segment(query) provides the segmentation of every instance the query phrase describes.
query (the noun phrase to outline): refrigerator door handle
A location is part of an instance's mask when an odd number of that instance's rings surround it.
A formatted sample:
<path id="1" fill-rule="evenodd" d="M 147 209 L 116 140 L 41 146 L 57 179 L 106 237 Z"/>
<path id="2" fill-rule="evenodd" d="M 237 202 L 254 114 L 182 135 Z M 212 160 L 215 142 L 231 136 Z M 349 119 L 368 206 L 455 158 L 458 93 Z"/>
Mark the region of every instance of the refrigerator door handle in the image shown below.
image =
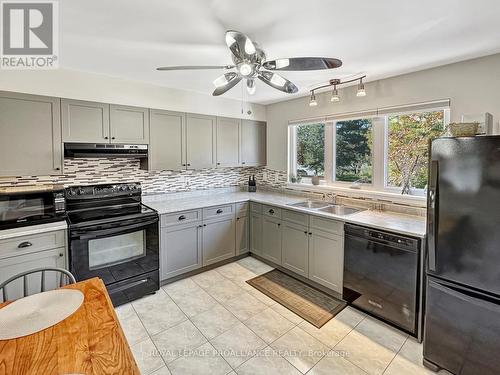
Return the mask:
<path id="1" fill-rule="evenodd" d="M 439 163 L 436 159 L 431 161 L 428 197 L 428 218 L 427 222 L 428 228 L 427 234 L 428 250 L 428 269 L 431 271 L 436 271 L 436 243 L 437 239 L 438 211 L 438 194 L 439 190 L 438 186 L 439 168 Z"/>

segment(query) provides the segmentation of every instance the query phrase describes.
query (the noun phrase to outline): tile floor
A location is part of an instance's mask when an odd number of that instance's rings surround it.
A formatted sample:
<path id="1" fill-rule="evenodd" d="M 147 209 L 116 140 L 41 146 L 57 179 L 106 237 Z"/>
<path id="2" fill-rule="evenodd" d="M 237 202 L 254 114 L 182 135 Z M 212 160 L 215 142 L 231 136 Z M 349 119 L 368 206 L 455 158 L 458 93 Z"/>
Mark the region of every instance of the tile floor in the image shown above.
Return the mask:
<path id="1" fill-rule="evenodd" d="M 434 374 L 422 367 L 422 345 L 401 332 L 349 307 L 345 309 L 319 330 L 315 327 L 247 284 L 247 280 L 272 269 L 251 256 L 238 261 L 162 287 L 157 293 L 117 308 L 117 314 L 142 374 L 146 375 L 231 374 L 310 374 L 314 375 L 347 374 L 360 375 L 373 374 L 400 375 Z"/>

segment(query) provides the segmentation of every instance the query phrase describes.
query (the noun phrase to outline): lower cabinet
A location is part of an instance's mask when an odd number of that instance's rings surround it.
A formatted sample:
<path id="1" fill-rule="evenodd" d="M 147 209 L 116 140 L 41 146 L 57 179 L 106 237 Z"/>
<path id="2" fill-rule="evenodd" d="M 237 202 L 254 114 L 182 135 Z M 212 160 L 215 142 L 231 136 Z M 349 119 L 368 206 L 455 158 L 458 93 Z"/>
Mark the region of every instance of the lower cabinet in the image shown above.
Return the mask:
<path id="1" fill-rule="evenodd" d="M 312 228 L 309 245 L 309 279 L 314 281 L 339 293 L 342 294 L 343 272 L 343 263 L 344 259 L 343 252 L 343 236 Z"/>
<path id="2" fill-rule="evenodd" d="M 250 251 L 249 240 L 249 218 L 246 216 L 242 217 L 236 217 L 236 255 L 244 254 Z"/>
<path id="3" fill-rule="evenodd" d="M 190 224 L 174 226 L 170 228 L 162 228 L 161 233 L 161 266 L 160 268 L 162 280 L 188 272 L 201 267 L 202 263 L 202 237 L 201 222 L 196 222 Z"/>
<path id="4" fill-rule="evenodd" d="M 281 219 L 270 217 L 263 215 L 262 218 L 262 251 L 261 256 L 266 259 L 277 264 L 281 264 L 282 256 L 282 238 Z"/>
<path id="5" fill-rule="evenodd" d="M 65 254 L 66 248 L 58 248 L 53 249 L 0 259 L 0 283 L 15 275 L 28 270 L 38 268 L 47 267 L 66 268 Z M 40 274 L 35 274 L 28 277 L 28 294 L 32 294 L 40 292 Z M 9 300 L 23 297 L 22 282 L 8 286 Z M 46 278 L 46 286 L 47 290 L 54 289 L 58 287 L 59 280 L 55 273 L 48 272 Z M 31 278 L 33 278 L 33 282 L 29 283 Z"/>
<path id="6" fill-rule="evenodd" d="M 250 251 L 258 255 L 262 254 L 262 213 L 256 213 L 252 212 L 250 218 Z"/>
<path id="7" fill-rule="evenodd" d="M 308 252 L 309 244 L 308 226 L 283 221 L 282 226 L 282 260 L 281 265 L 286 268 L 304 277 L 308 277 L 309 271 L 308 266 L 309 256 Z"/>
<path id="8" fill-rule="evenodd" d="M 235 220 L 233 215 L 231 215 L 204 222 L 203 229 L 202 243 L 203 241 L 202 252 L 203 266 L 209 265 L 235 256 Z"/>

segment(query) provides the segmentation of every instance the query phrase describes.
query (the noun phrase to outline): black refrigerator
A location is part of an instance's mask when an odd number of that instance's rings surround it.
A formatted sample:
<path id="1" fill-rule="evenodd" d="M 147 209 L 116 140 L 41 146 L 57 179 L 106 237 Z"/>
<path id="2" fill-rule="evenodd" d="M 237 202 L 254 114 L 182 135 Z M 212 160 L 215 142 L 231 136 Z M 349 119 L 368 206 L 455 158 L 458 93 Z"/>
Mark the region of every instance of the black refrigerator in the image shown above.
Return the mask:
<path id="1" fill-rule="evenodd" d="M 424 338 L 424 365 L 435 370 L 442 367 L 454 374 L 466 375 L 475 374 L 487 375 L 500 374 L 500 136 L 479 136 L 459 138 L 439 138 L 431 142 L 428 200 L 427 262 L 426 267 L 427 281 Z"/>

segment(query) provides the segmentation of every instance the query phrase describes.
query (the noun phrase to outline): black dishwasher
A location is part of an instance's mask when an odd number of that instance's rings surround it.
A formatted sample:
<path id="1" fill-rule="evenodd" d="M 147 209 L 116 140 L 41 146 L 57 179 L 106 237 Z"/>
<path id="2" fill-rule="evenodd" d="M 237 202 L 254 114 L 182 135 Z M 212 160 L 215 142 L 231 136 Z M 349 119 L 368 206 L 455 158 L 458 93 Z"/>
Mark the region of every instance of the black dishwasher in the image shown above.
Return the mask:
<path id="1" fill-rule="evenodd" d="M 343 298 L 352 305 L 364 311 L 398 327 L 414 336 L 418 335 L 419 298 L 420 254 L 420 240 L 418 239 L 358 226 L 345 224 L 345 230 Z"/>

